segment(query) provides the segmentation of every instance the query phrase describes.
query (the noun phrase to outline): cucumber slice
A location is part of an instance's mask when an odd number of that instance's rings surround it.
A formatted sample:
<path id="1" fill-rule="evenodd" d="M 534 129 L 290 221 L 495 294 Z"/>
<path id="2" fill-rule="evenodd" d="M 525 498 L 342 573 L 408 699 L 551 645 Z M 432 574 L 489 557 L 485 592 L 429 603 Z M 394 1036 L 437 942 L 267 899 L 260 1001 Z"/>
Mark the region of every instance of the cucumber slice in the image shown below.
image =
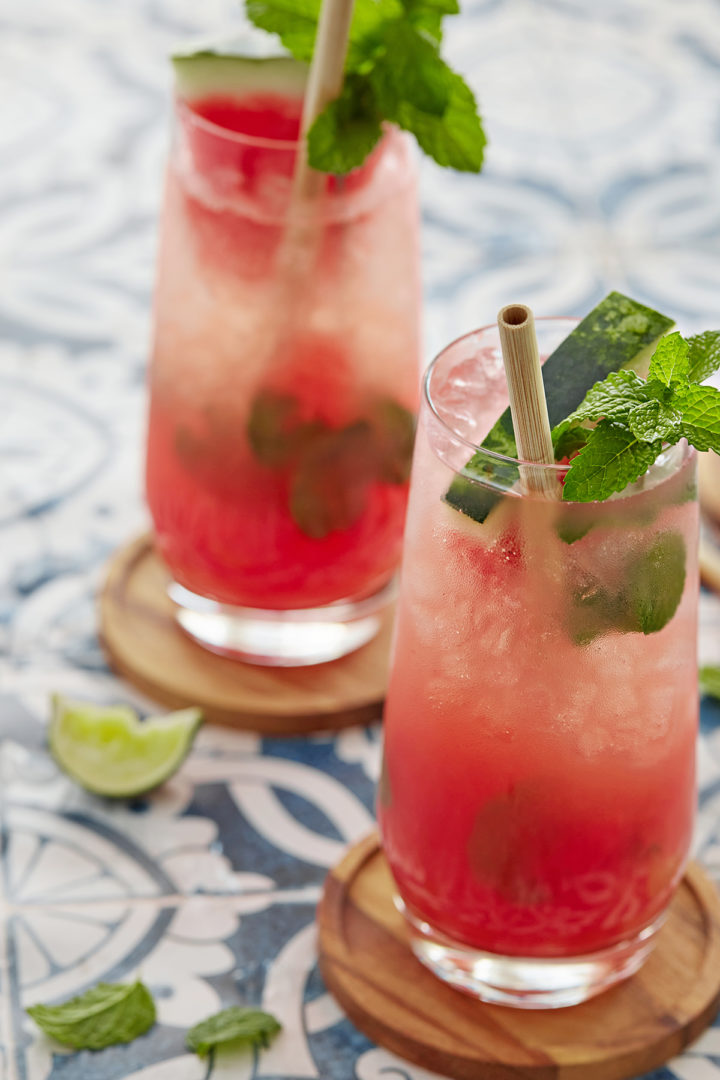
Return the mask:
<path id="1" fill-rule="evenodd" d="M 300 98 L 304 95 L 309 66 L 296 60 L 280 47 L 263 36 L 259 40 L 252 35 L 246 35 L 238 42 L 216 47 L 207 47 L 188 53 L 175 53 L 172 58 L 178 96 L 187 103 L 217 94 L 225 94 L 235 97 L 247 97 L 259 94 L 276 94 L 283 97 Z"/>
<path id="2" fill-rule="evenodd" d="M 590 388 L 613 371 L 629 367 L 644 375 L 657 342 L 675 324 L 672 319 L 617 292 L 612 292 L 589 313 L 547 359 L 542 370 L 551 428 L 558 424 L 577 408 Z M 456 477 L 445 495 L 446 501 L 457 510 L 482 523 L 501 496 L 483 487 L 464 475 Z M 516 455 L 516 446 L 509 407 L 497 421 L 482 444 L 485 449 L 511 457 Z M 482 481 L 487 479 L 487 458 L 477 453 L 467 464 L 466 470 Z"/>

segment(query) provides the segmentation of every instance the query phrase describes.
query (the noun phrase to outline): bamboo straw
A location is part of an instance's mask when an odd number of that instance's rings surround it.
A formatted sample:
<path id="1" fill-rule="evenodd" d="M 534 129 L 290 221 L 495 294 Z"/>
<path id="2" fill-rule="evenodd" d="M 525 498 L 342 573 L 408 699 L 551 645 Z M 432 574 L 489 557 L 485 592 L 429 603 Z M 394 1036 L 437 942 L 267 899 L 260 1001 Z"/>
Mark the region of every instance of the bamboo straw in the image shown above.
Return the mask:
<path id="1" fill-rule="evenodd" d="M 532 311 L 526 305 L 513 304 L 503 307 L 498 315 L 499 336 L 509 391 L 511 412 L 519 459 L 524 462 L 538 464 L 554 464 L 554 454 Z M 542 495 L 547 498 L 556 498 L 560 495 L 558 482 L 552 469 L 538 468 L 526 464 L 520 466 L 521 483 L 527 492 Z"/>
<path id="2" fill-rule="evenodd" d="M 327 179 L 326 175 L 311 168 L 308 162 L 307 145 L 307 134 L 318 116 L 329 103 L 340 96 L 343 86 L 345 61 L 354 0 L 323 0 L 310 70 L 304 100 L 300 134 L 301 146 L 294 177 L 294 196 L 298 199 L 315 198 L 322 189 Z"/>

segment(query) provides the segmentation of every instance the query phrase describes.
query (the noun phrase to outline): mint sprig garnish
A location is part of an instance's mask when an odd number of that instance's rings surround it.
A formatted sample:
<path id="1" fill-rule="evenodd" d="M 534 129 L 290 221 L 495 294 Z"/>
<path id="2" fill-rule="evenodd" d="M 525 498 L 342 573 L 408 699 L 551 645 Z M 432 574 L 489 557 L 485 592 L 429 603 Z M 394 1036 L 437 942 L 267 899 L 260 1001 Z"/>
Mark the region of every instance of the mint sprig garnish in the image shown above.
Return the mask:
<path id="1" fill-rule="evenodd" d="M 464 171 L 480 172 L 486 140 L 473 93 L 462 78 L 445 63 L 440 54 L 443 17 L 460 12 L 456 0 L 356 0 L 350 31 L 343 93 L 320 114 L 308 133 L 308 160 L 313 169 L 342 175 L 361 165 L 382 135 L 382 121 L 389 121 L 415 135 L 420 147 L 440 165 Z M 279 36 L 284 46 L 298 59 L 307 62 L 312 58 L 321 0 L 246 0 L 246 14 L 257 27 Z"/>
<path id="2" fill-rule="evenodd" d="M 130 1042 L 150 1029 L 157 1018 L 154 1002 L 149 991 L 139 980 L 132 984 L 111 984 L 101 983 L 79 996 L 59 1005 L 36 1005 L 27 1009 L 28 1014 L 45 1033 L 65 1045 L 78 1049 L 98 1050 L 113 1045 Z"/>
<path id="3" fill-rule="evenodd" d="M 198 1023 L 187 1032 L 186 1041 L 187 1048 L 203 1057 L 218 1045 L 227 1044 L 267 1047 L 271 1039 L 281 1030 L 281 1026 L 274 1016 L 261 1010 L 237 1006 L 231 1006 Z"/>
<path id="4" fill-rule="evenodd" d="M 720 390 L 696 384 L 720 367 L 720 331 L 711 331 L 685 339 L 677 332 L 660 339 L 650 362 L 647 382 L 628 370 L 614 372 L 591 388 L 578 408 L 552 432 L 557 458 L 575 452 L 572 441 L 580 447 L 569 466 L 563 489 L 563 499 L 575 501 L 601 501 L 631 484 L 644 474 L 666 447 L 684 438 L 699 450 L 720 450 Z M 584 445 L 577 429 L 593 422 L 595 427 L 587 427 Z"/>

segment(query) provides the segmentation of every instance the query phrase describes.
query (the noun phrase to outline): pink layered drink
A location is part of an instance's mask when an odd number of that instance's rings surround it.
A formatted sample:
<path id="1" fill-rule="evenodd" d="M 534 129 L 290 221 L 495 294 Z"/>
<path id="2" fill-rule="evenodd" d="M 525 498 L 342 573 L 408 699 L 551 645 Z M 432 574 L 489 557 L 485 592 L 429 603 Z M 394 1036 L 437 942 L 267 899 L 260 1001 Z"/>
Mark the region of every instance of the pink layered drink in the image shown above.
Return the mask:
<path id="1" fill-rule="evenodd" d="M 530 1002 L 535 961 L 539 980 L 549 977 L 541 962 L 589 958 L 586 971 L 553 977 L 558 994 L 538 993 L 538 1004 L 565 1004 L 589 995 L 639 964 L 683 871 L 690 843 L 695 799 L 694 764 L 697 712 L 696 622 L 697 610 L 695 455 L 684 442 L 666 452 L 637 484 L 604 503 L 567 503 L 520 495 L 514 463 L 487 454 L 484 486 L 496 501 L 482 524 L 447 502 L 448 490 L 507 403 L 507 389 L 494 330 L 460 340 L 440 355 L 429 375 L 419 428 L 407 525 L 395 654 L 385 713 L 385 757 L 377 807 L 384 846 L 399 892 L 418 935 L 418 953 L 443 977 L 472 989 L 472 975 L 488 957 L 517 958 Z M 538 324 L 543 345 L 563 337 L 573 323 L 557 320 Z M 444 948 L 458 949 L 467 982 L 438 960 Z M 484 988 L 483 995 L 509 1002 L 515 991 Z"/>
<path id="2" fill-rule="evenodd" d="M 302 98 L 266 93 L 244 98 L 222 95 L 179 103 L 175 144 L 169 168 L 157 284 L 147 467 L 147 493 L 160 550 L 177 582 L 202 598 L 255 609 L 305 609 L 374 593 L 390 580 L 399 559 L 418 386 L 419 270 L 414 168 L 405 138 L 391 129 L 363 167 L 343 180 L 331 180 L 294 233 L 288 218 Z M 287 257 L 288 234 L 299 250 Z"/>

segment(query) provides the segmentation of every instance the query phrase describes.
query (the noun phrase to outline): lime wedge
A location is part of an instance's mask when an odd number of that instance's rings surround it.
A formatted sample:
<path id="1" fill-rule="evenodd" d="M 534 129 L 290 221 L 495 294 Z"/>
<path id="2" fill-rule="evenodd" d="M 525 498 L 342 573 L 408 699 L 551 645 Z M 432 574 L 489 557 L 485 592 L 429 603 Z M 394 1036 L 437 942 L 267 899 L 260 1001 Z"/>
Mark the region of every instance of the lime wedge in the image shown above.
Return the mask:
<path id="1" fill-rule="evenodd" d="M 67 700 L 59 695 L 53 695 L 49 739 L 50 750 L 59 766 L 80 785 L 91 792 L 108 797 L 131 797 L 145 793 L 162 783 L 175 773 L 189 751 L 203 718 L 200 709 L 190 708 L 141 721 L 134 710 L 125 706 L 99 706 L 84 702 Z"/>

